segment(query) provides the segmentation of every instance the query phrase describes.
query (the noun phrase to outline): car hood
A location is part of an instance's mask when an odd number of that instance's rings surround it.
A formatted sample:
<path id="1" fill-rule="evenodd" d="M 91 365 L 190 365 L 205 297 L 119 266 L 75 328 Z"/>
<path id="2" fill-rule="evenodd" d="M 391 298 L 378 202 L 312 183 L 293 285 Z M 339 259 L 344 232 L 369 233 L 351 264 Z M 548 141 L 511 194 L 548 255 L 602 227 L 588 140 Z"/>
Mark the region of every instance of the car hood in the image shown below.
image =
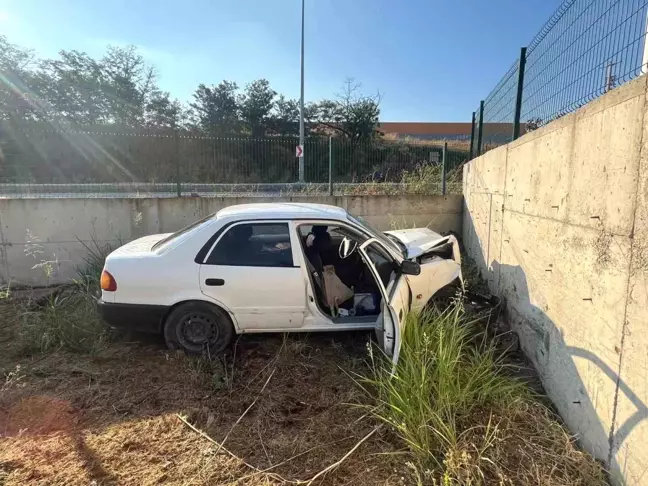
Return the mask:
<path id="1" fill-rule="evenodd" d="M 386 234 L 391 235 L 399 239 L 407 247 L 407 257 L 411 259 L 419 257 L 427 251 L 448 240 L 450 237 L 441 235 L 425 227 L 423 228 L 407 229 L 403 230 L 387 231 Z"/>

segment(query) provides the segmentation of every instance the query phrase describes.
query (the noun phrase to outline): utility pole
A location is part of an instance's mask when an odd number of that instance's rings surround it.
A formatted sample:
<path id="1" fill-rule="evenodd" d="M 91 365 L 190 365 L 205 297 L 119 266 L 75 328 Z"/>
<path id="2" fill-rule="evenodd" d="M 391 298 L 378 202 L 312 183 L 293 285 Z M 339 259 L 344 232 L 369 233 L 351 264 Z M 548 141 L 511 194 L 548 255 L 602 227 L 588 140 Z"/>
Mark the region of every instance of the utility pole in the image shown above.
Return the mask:
<path id="1" fill-rule="evenodd" d="M 304 6 L 305 0 L 302 0 L 301 23 L 301 77 L 300 100 L 300 126 L 299 143 L 302 148 L 301 154 L 299 158 L 299 183 L 305 183 L 304 175 L 305 173 L 304 162 L 304 151 L 303 153 L 304 146 Z"/>

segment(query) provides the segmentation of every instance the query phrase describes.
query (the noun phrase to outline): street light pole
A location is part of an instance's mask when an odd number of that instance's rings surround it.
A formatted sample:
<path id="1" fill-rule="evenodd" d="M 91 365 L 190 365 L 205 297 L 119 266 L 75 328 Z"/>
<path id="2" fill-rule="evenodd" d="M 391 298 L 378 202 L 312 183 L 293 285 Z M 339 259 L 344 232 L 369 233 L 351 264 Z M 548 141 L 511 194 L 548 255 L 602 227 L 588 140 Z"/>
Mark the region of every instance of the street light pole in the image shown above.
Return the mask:
<path id="1" fill-rule="evenodd" d="M 301 154 L 299 158 L 299 183 L 305 183 L 304 174 L 304 155 L 303 151 L 304 145 L 304 4 L 305 0 L 302 0 L 301 31 L 301 78 L 300 101 L 300 124 L 299 128 L 300 132 L 299 137 L 299 143 L 302 148 Z"/>

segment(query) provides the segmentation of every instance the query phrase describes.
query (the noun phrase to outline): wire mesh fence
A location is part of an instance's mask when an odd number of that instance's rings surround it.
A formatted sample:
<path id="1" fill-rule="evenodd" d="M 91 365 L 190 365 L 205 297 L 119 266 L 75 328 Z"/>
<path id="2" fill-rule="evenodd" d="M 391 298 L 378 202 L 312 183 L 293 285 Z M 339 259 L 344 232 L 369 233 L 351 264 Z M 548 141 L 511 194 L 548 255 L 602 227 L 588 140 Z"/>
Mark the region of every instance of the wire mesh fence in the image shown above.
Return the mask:
<path id="1" fill-rule="evenodd" d="M 619 85 L 648 72 L 648 49 L 646 42 L 648 0 L 565 0 L 534 38 L 484 101 L 482 144 L 473 150 L 473 156 L 510 141 L 520 134 L 534 130 L 575 110 Z"/>
<path id="2" fill-rule="evenodd" d="M 185 131 L 169 131 L 154 133 L 143 131 L 51 130 L 4 124 L 0 126 L 0 197 L 72 197 L 76 195 L 101 197 L 125 195 L 136 196 L 175 196 L 182 195 L 219 196 L 233 194 L 265 195 L 281 193 L 346 194 L 367 194 L 408 192 L 437 193 L 442 192 L 443 162 L 442 145 L 420 142 L 376 139 L 356 142 L 335 138 L 307 138 L 304 145 L 305 181 L 299 181 L 299 160 L 294 153 L 299 139 L 277 137 L 255 138 L 212 137 Z M 469 159 L 467 146 L 457 145 L 448 150 L 445 161 L 447 190 L 457 192 L 461 190 L 459 166 Z"/>

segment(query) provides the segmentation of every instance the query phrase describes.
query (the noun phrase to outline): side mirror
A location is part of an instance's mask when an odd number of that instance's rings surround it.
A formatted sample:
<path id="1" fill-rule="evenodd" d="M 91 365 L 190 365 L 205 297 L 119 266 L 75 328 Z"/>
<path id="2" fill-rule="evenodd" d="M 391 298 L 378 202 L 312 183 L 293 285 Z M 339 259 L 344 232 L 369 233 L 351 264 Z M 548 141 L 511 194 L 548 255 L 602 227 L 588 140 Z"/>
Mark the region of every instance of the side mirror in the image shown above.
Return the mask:
<path id="1" fill-rule="evenodd" d="M 420 265 L 416 262 L 409 260 L 404 260 L 401 264 L 400 269 L 400 273 L 407 275 L 418 275 L 421 273 L 421 269 Z"/>

